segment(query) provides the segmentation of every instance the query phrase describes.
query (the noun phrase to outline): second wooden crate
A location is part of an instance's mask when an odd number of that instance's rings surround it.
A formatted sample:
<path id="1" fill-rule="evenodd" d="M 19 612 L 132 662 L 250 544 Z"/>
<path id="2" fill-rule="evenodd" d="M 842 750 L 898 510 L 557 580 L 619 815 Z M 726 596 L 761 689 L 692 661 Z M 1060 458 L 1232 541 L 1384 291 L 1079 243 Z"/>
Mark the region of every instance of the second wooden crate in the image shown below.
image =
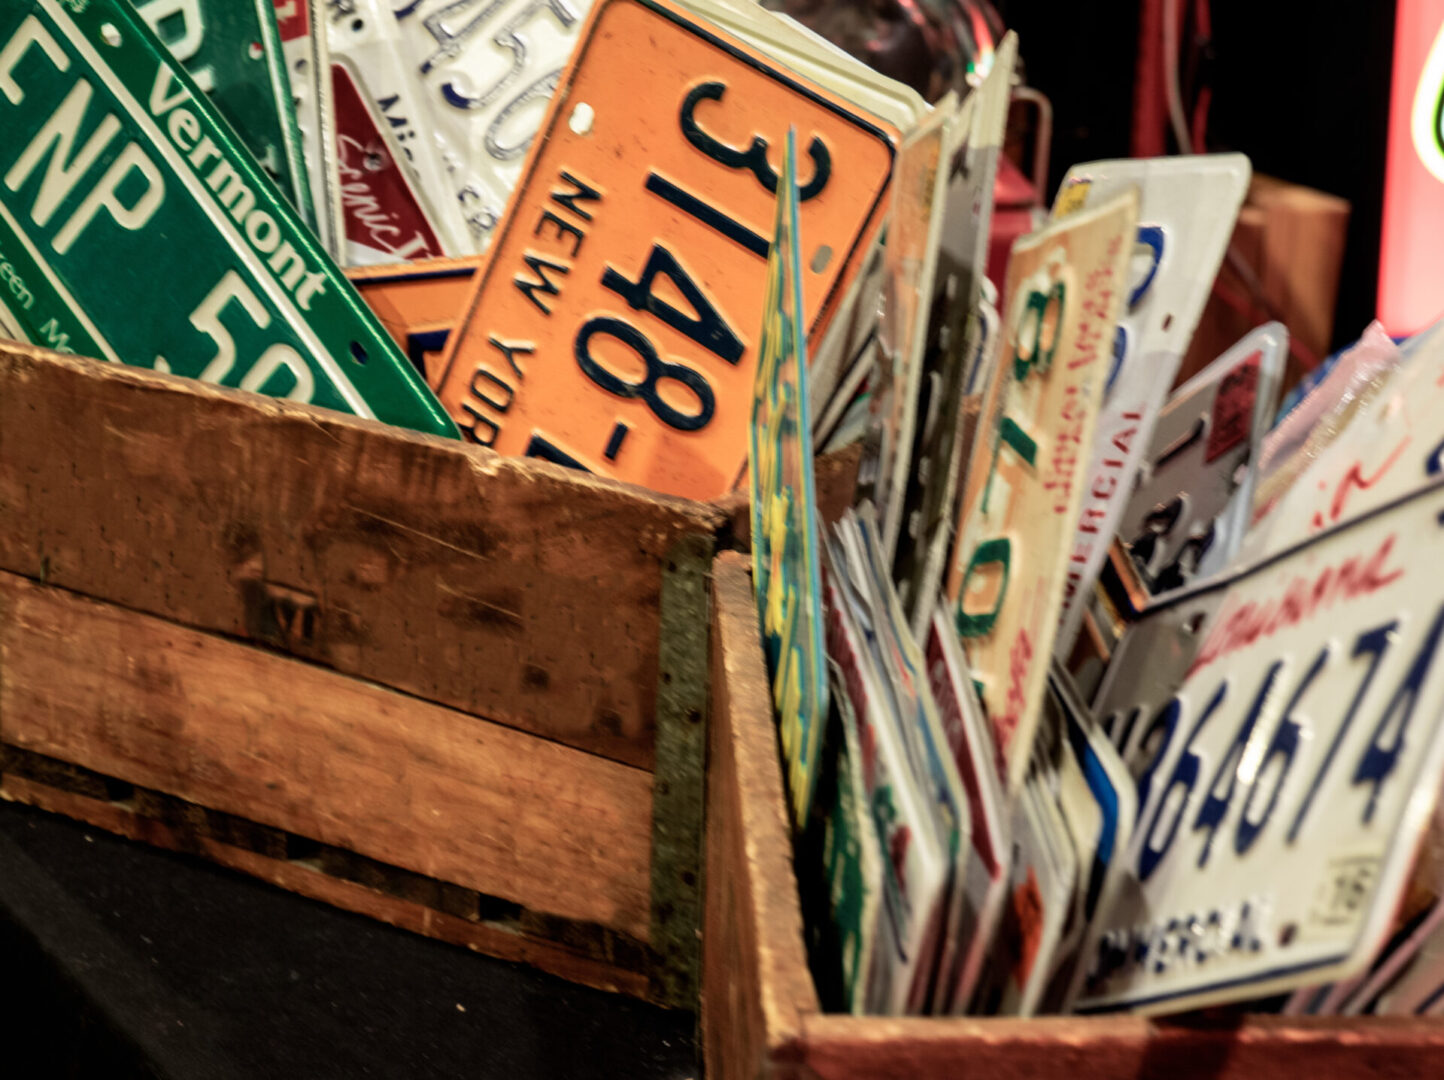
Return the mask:
<path id="1" fill-rule="evenodd" d="M 1257 1080 L 1270 1077 L 1307 1077 L 1311 1080 L 1404 1080 L 1444 1074 L 1444 1021 L 1395 1017 L 1323 1018 L 1233 1016 L 1150 1020 L 1137 1016 L 1014 1018 L 889 1018 L 823 1014 L 808 966 L 777 737 L 747 560 L 733 552 L 718 556 L 713 577 L 712 696 L 707 838 L 708 873 L 703 1002 L 705 1053 L 711 1080 L 922 1080 L 978 1077 L 990 1080 Z"/>

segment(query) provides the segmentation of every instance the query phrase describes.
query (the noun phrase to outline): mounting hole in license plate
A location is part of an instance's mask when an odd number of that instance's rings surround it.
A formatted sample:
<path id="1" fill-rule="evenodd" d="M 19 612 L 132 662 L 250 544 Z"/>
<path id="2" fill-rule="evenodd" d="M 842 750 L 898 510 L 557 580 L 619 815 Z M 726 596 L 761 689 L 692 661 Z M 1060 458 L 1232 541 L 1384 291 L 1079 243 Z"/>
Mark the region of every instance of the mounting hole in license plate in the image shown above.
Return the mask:
<path id="1" fill-rule="evenodd" d="M 567 124 L 574 133 L 584 136 L 591 132 L 595 117 L 595 110 L 587 102 L 580 102 L 574 107 Z"/>
<path id="2" fill-rule="evenodd" d="M 349 350 L 352 357 L 355 362 L 364 366 L 367 362 L 369 358 L 368 352 L 360 342 L 352 341 Z"/>

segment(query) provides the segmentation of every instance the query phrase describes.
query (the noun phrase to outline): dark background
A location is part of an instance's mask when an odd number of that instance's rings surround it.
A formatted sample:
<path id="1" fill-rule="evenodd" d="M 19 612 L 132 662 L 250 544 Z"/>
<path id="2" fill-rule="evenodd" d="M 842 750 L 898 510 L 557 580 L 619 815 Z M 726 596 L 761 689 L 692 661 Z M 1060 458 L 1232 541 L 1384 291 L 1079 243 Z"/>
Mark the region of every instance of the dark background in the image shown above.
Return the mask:
<path id="1" fill-rule="evenodd" d="M 145 1077 L 172 1080 L 530 1080 L 534 1078 L 657 1080 L 700 1080 L 694 1017 L 563 982 L 535 970 L 471 953 L 299 897 L 195 859 L 143 847 L 81 824 L 15 804 L 0 803 L 0 966 L 6 985 L 0 1004 L 0 1076 L 7 1080 L 138 1080 Z"/>
<path id="2" fill-rule="evenodd" d="M 1374 315 L 1395 7 L 1389 0 L 1344 0 L 1330 4 L 1297 0 L 1213 0 L 1212 101 L 1208 150 L 1240 150 L 1251 157 L 1255 171 L 1324 190 L 1349 200 L 1353 206 L 1335 324 L 1335 347 L 1354 341 Z M 1082 161 L 1129 155 L 1139 4 L 1134 0 L 1069 5 L 1050 0 L 998 0 L 996 5 L 1008 26 L 1018 31 L 1029 82 L 1050 96 L 1056 114 L 1051 175 L 1054 189 L 1069 165 Z"/>

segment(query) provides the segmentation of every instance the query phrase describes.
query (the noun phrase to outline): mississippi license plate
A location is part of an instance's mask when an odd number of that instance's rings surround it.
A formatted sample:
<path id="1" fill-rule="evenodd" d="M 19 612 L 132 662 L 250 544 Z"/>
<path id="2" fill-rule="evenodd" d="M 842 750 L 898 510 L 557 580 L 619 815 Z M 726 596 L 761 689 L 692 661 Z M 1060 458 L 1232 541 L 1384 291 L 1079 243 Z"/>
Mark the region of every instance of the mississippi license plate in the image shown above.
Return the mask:
<path id="1" fill-rule="evenodd" d="M 855 109 L 797 79 L 661 0 L 606 0 L 595 8 L 556 97 L 448 356 L 439 394 L 469 439 L 507 454 L 540 456 L 677 495 L 711 499 L 733 488 L 745 460 L 780 157 L 789 126 L 796 127 L 799 163 L 802 326 L 812 332 L 822 324 L 878 229 L 897 136 Z"/>
<path id="2" fill-rule="evenodd" d="M 369 112 L 381 119 L 391 151 L 402 170 L 428 223 L 434 228 L 446 255 L 459 256 L 476 250 L 447 179 L 438 150 L 434 121 L 409 64 L 404 61 L 400 30 L 386 0 L 332 0 L 327 26 L 327 43 L 332 65 L 343 65 L 350 72 Z"/>
<path id="3" fill-rule="evenodd" d="M 75 15 L 57 0 L 40 0 L 0 12 L 0 131 L 0 251 L 25 289 L 9 306 L 35 343 L 319 405 L 437 434 L 456 434 L 444 412 L 266 176 L 129 5 L 121 0 L 91 0 Z"/>
<path id="4" fill-rule="evenodd" d="M 282 46 L 271 0 L 148 0 L 135 7 L 222 114 L 296 208 L 309 206 L 310 192 Z"/>
<path id="5" fill-rule="evenodd" d="M 1179 1010 L 1345 978 L 1366 965 L 1384 940 L 1436 796 L 1444 760 L 1444 665 L 1438 656 L 1444 623 L 1444 581 L 1431 561 L 1444 519 L 1444 483 L 1437 483 L 1233 575 L 1187 590 L 1149 614 L 1133 633 L 1145 633 L 1210 592 L 1221 598 L 1196 634 L 1198 647 L 1180 689 L 1164 700 L 1140 695 L 1139 707 L 1156 718 L 1157 748 L 1138 782 L 1140 816 L 1125 858 L 1125 885 L 1086 954 L 1082 1009 Z"/>
<path id="6" fill-rule="evenodd" d="M 424 209 L 418 194 L 382 127 L 382 120 L 368 103 L 353 69 L 345 63 L 333 63 L 331 67 L 336 129 L 338 177 L 340 181 L 345 235 L 345 257 L 348 265 L 375 265 L 442 256 L 445 250 Z"/>

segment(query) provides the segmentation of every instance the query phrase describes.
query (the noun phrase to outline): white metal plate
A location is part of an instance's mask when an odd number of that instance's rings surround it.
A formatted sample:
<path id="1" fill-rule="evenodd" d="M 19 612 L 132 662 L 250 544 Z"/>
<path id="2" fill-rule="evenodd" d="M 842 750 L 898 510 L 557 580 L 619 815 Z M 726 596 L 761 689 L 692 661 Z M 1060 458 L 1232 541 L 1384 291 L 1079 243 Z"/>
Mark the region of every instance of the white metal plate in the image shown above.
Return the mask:
<path id="1" fill-rule="evenodd" d="M 1190 342 L 1222 260 L 1252 172 L 1247 157 L 1238 154 L 1106 161 L 1074 166 L 1064 180 L 1054 211 L 1056 217 L 1135 185 L 1140 193 L 1140 212 L 1134 271 L 1113 344 L 1113 361 L 1091 451 L 1084 502 L 1069 563 L 1064 612 L 1054 653 L 1064 659 L 1071 653 L 1086 606 L 1127 502 L 1155 421 Z"/>
<path id="2" fill-rule="evenodd" d="M 486 247 L 521 173 L 526 154 L 565 67 L 590 4 L 589 0 L 390 0 L 400 30 L 403 55 L 421 81 L 453 196 L 461 207 L 476 251 Z"/>
<path id="3" fill-rule="evenodd" d="M 1434 801 L 1444 760 L 1444 663 L 1435 662 L 1444 624 L 1444 582 L 1431 560 L 1444 519 L 1444 483 L 1438 483 L 1251 568 L 1185 592 L 1143 620 L 1139 632 L 1205 593 L 1222 594 L 1183 685 L 1159 712 L 1160 744 L 1139 783 L 1140 818 L 1127 855 L 1125 889 L 1083 957 L 1088 971 L 1080 1010 L 1173 1011 L 1281 992 L 1300 985 L 1342 979 L 1367 964 L 1383 940 Z"/>

